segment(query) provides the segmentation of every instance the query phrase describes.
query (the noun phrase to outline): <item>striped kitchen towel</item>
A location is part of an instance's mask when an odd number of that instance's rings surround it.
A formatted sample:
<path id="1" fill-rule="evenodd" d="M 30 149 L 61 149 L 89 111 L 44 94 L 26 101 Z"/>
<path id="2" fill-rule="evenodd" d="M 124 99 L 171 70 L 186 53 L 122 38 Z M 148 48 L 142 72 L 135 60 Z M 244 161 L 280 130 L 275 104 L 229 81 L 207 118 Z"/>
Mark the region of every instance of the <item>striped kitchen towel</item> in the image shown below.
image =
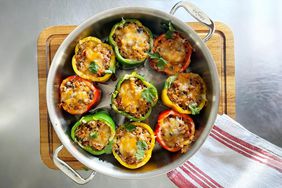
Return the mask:
<path id="1" fill-rule="evenodd" d="M 226 115 L 218 115 L 214 126 L 207 140 L 195 155 L 181 166 L 172 171 L 167 174 L 168 178 L 177 186 L 181 188 L 198 187 L 238 187 L 242 188 L 263 187 L 282 187 L 282 149 L 255 135 L 247 130 L 242 126 Z"/>

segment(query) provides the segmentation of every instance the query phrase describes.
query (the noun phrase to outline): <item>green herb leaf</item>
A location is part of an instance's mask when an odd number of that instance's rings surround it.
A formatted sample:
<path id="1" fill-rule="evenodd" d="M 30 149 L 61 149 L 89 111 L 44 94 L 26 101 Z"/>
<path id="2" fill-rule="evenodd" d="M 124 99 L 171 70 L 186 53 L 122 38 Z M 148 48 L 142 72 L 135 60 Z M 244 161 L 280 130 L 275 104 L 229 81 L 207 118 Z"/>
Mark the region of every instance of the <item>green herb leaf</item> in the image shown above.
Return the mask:
<path id="1" fill-rule="evenodd" d="M 124 125 L 125 129 L 129 131 L 133 131 L 136 127 L 135 125 L 128 123 Z"/>
<path id="2" fill-rule="evenodd" d="M 95 74 L 98 72 L 99 68 L 99 67 L 93 60 L 90 64 L 88 70 L 89 68 L 89 71 Z"/>
<path id="3" fill-rule="evenodd" d="M 188 106 L 192 113 L 192 115 L 194 115 L 199 114 L 201 109 L 199 109 L 196 103 L 190 103 L 192 104 L 188 104 L 190 105 Z"/>
<path id="4" fill-rule="evenodd" d="M 120 22 L 125 22 L 127 21 L 123 18 L 125 17 L 120 18 L 123 20 Z"/>
<path id="5" fill-rule="evenodd" d="M 105 154 L 111 154 L 112 152 L 112 147 L 113 141 L 110 141 L 108 145 L 104 148 Z"/>
<path id="6" fill-rule="evenodd" d="M 169 22 L 168 25 L 168 30 L 165 34 L 165 36 L 167 39 L 171 39 L 173 37 L 173 33 L 176 31 L 171 22 Z"/>
<path id="7" fill-rule="evenodd" d="M 162 70 L 163 68 L 164 70 L 164 67 L 168 64 L 166 60 L 161 57 L 159 53 L 150 53 L 149 51 L 148 55 L 151 59 L 155 59 L 159 62 L 157 62 L 157 67 Z"/>
<path id="8" fill-rule="evenodd" d="M 168 22 L 162 22 L 160 27 L 162 31 L 163 29 L 164 32 L 168 30 Z"/>
<path id="9" fill-rule="evenodd" d="M 104 39 L 103 42 L 104 43 L 108 43 L 109 41 L 108 42 L 108 37 Z"/>
<path id="10" fill-rule="evenodd" d="M 96 132 L 91 132 L 90 135 L 91 138 L 97 138 L 98 137 L 98 133 Z"/>
<path id="11" fill-rule="evenodd" d="M 187 73 L 193 72 L 192 71 L 191 67 L 189 67 L 184 71 Z"/>
<path id="12" fill-rule="evenodd" d="M 152 59 L 159 59 L 160 57 L 161 56 L 157 53 L 152 53 L 148 52 L 148 56 Z"/>
<path id="13" fill-rule="evenodd" d="M 154 88 L 150 87 L 145 89 L 142 91 L 142 97 L 148 102 L 152 104 L 154 103 L 155 96 L 156 94 Z"/>
<path id="14" fill-rule="evenodd" d="M 109 69 L 104 71 L 106 74 L 112 74 L 113 72 L 113 71 Z"/>
<path id="15" fill-rule="evenodd" d="M 144 158 L 145 152 L 145 151 L 147 148 L 148 147 L 146 142 L 142 140 L 138 140 L 140 141 L 137 141 L 137 151 L 135 155 L 135 157 L 138 159 L 136 160 L 140 160 Z"/>
<path id="16" fill-rule="evenodd" d="M 166 82 L 167 85 L 166 88 L 170 88 L 172 83 L 177 79 L 178 75 L 177 73 L 176 75 L 170 76 Z"/>

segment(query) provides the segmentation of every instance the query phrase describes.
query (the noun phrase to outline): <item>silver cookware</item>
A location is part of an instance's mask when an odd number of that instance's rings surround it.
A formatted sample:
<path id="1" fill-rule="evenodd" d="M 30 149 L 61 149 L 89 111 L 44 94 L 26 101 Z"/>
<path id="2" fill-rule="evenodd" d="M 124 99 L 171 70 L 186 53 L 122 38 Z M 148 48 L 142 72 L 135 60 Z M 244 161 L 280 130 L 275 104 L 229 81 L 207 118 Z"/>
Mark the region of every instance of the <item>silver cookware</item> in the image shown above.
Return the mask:
<path id="1" fill-rule="evenodd" d="M 73 180 L 80 184 L 84 184 L 90 181 L 94 177 L 96 172 L 109 176 L 126 179 L 137 179 L 150 177 L 160 175 L 166 173 L 182 164 L 192 156 L 201 147 L 208 135 L 212 127 L 216 117 L 218 109 L 219 97 L 219 81 L 215 64 L 213 59 L 207 47 L 204 42 L 208 40 L 214 31 L 214 25 L 207 15 L 192 4 L 188 2 L 178 2 L 171 10 L 169 14 L 162 11 L 151 8 L 137 7 L 126 7 L 110 9 L 95 15 L 85 21 L 72 31 L 59 47 L 54 57 L 48 74 L 47 87 L 47 104 L 49 116 L 53 126 L 62 144 L 62 145 L 55 150 L 53 158 L 55 165 Z M 70 130 L 74 122 L 78 120 L 80 116 L 71 116 L 58 107 L 59 97 L 59 86 L 62 80 L 70 75 L 74 75 L 71 64 L 71 59 L 74 53 L 74 48 L 78 41 L 87 36 L 94 36 L 103 39 L 107 38 L 113 25 L 121 20 L 122 16 L 124 18 L 137 18 L 155 34 L 161 34 L 161 23 L 171 21 L 175 28 L 182 33 L 190 42 L 194 50 L 190 66 L 191 71 L 200 74 L 207 84 L 207 105 L 202 111 L 200 115 L 194 118 L 197 124 L 196 139 L 188 152 L 184 154 L 170 153 L 156 146 L 150 160 L 144 167 L 134 170 L 130 170 L 123 167 L 118 163 L 112 155 L 105 155 L 97 157 L 89 154 L 72 141 L 70 137 Z M 209 28 L 209 33 L 202 39 L 185 23 L 173 16 L 176 10 L 181 7 L 184 9 L 197 20 Z M 103 93 L 101 102 L 95 109 L 104 108 L 109 110 L 117 125 L 123 124 L 124 118 L 116 114 L 110 109 L 110 95 L 114 90 L 117 81 L 110 80 L 105 84 L 98 84 Z M 78 160 L 90 169 L 93 170 L 88 178 L 84 178 L 58 157 L 58 153 L 64 147 Z M 163 75 L 154 71 L 146 64 L 135 69 L 139 74 L 144 75 L 146 79 L 152 82 L 160 92 L 166 77 Z M 159 102 L 152 112 L 149 122 L 153 129 L 157 119 L 158 113 L 166 108 Z M 116 78 L 124 74 L 133 72 L 131 70 L 117 70 Z"/>

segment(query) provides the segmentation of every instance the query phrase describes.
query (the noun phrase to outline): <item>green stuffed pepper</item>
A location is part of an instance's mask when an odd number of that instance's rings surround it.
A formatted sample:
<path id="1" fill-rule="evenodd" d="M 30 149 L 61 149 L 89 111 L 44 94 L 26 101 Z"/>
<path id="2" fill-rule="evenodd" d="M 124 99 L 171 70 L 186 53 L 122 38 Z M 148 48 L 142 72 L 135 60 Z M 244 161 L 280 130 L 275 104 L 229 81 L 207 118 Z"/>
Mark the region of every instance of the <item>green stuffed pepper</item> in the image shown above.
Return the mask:
<path id="1" fill-rule="evenodd" d="M 135 19 L 122 19 L 122 21 L 114 25 L 109 36 L 109 42 L 114 48 L 115 53 L 118 60 L 124 67 L 129 68 L 136 65 L 143 63 L 146 59 L 153 45 L 153 36 L 151 32 L 147 27 L 143 26 L 141 22 Z"/>
<path id="2" fill-rule="evenodd" d="M 83 117 L 77 122 L 75 124 L 72 128 L 71 131 L 71 137 L 73 140 L 75 142 L 82 148 L 88 152 L 94 155 L 100 155 L 105 153 L 107 154 L 111 153 L 112 147 L 113 139 L 115 135 L 115 124 L 111 117 L 106 113 L 106 112 L 102 111 L 96 113 L 92 115 L 88 115 Z"/>
<path id="3" fill-rule="evenodd" d="M 117 83 L 115 91 L 113 92 L 111 102 L 113 110 L 125 116 L 131 120 L 137 121 L 141 121 L 147 119 L 151 112 L 153 106 L 157 103 L 158 97 L 157 89 L 150 83 L 146 81 L 143 77 L 139 75 L 135 72 L 130 73 L 132 74 L 127 74 L 122 77 Z"/>

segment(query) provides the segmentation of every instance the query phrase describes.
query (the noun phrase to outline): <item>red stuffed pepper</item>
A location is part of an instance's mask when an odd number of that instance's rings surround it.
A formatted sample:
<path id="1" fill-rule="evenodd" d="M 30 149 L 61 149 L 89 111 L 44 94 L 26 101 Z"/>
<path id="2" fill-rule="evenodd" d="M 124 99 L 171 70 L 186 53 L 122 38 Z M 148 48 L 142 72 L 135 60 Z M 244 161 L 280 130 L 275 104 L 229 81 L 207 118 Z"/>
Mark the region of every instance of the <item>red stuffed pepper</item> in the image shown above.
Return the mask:
<path id="1" fill-rule="evenodd" d="M 74 115 L 78 114 L 82 114 L 90 110 L 93 105 L 99 102 L 101 96 L 101 92 L 98 88 L 93 85 L 93 83 L 78 76 L 70 76 L 63 80 L 60 86 L 60 105 L 63 109 L 69 113 Z"/>
<path id="2" fill-rule="evenodd" d="M 189 65 L 192 52 L 192 48 L 187 39 L 186 39 L 179 33 L 174 31 L 170 33 L 169 37 L 168 38 L 167 33 L 159 36 L 155 39 L 154 44 L 152 51 L 154 53 L 149 53 L 150 60 L 150 64 L 152 68 L 159 72 L 162 72 L 168 75 L 172 75 L 185 71 L 186 69 Z"/>
<path id="3" fill-rule="evenodd" d="M 156 139 L 159 144 L 165 149 L 171 152 L 176 152 L 181 150 L 181 153 L 185 153 L 188 149 L 195 136 L 195 125 L 193 121 L 189 116 L 185 114 L 181 114 L 175 111 L 171 110 L 166 110 L 159 114 L 157 125 L 155 131 Z"/>

